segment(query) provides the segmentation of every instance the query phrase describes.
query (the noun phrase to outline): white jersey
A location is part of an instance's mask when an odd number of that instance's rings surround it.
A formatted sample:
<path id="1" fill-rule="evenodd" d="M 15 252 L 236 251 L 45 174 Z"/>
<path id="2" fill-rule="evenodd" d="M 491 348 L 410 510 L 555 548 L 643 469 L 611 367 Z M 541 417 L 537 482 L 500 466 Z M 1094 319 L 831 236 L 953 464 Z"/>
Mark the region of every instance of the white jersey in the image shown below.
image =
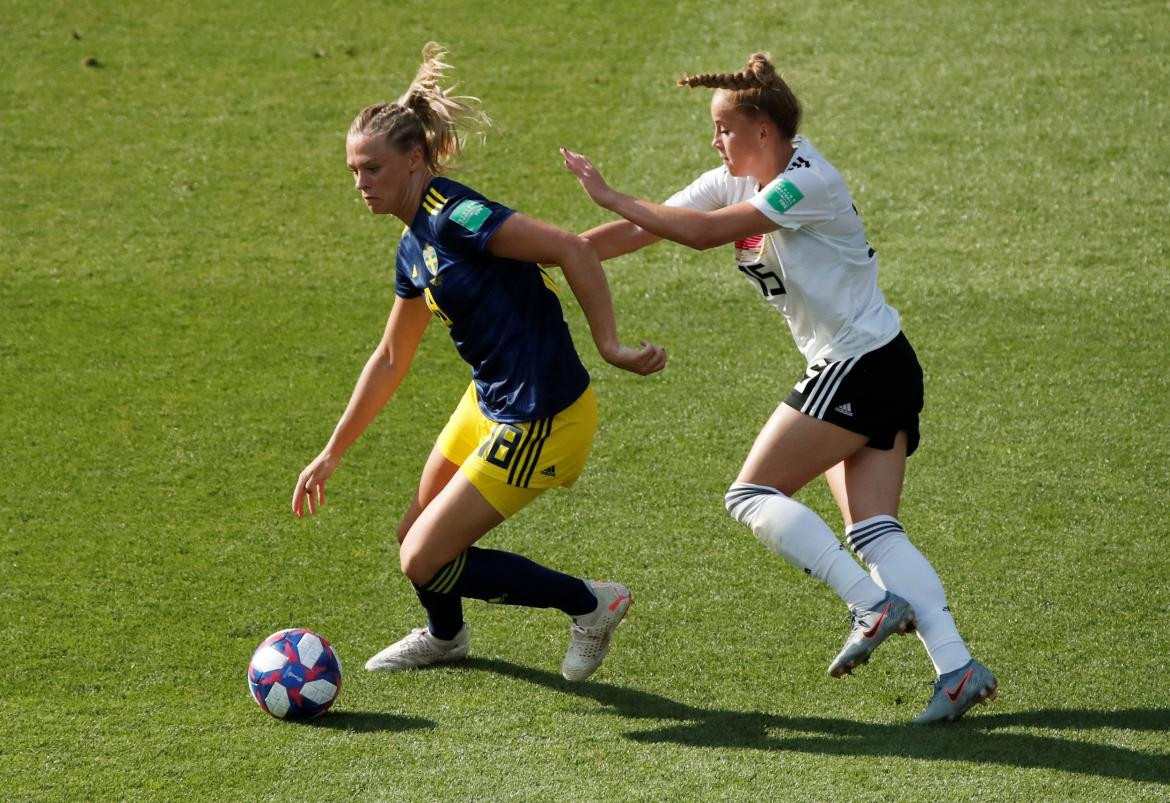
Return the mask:
<path id="1" fill-rule="evenodd" d="M 867 241 L 861 221 L 840 173 L 806 140 L 799 136 L 793 142 L 796 149 L 786 169 L 762 190 L 753 177 L 733 177 L 725 166 L 707 172 L 666 201 L 667 205 L 710 211 L 747 201 L 779 227 L 776 231 L 735 243 L 737 265 L 749 282 L 785 317 L 798 347 L 810 365 L 818 360 L 836 361 L 864 354 L 890 342 L 901 331 L 898 312 L 887 304 L 877 284 L 877 256 Z"/>

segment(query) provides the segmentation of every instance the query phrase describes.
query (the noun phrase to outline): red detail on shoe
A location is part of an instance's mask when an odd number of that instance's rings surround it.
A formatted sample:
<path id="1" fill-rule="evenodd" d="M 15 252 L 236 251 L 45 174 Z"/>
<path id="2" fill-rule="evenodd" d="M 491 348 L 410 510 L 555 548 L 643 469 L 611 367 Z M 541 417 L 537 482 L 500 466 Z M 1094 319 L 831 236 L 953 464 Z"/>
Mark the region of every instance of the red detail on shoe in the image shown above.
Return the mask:
<path id="1" fill-rule="evenodd" d="M 763 242 L 763 235 L 755 235 L 735 242 L 735 248 L 739 250 L 759 249 Z"/>
<path id="2" fill-rule="evenodd" d="M 958 685 L 953 691 L 949 689 L 945 690 L 948 697 L 952 703 L 956 702 L 966 684 L 972 675 L 973 673 L 973 666 L 963 677 Z"/>
<path id="3" fill-rule="evenodd" d="M 618 607 L 619 607 L 623 600 L 630 599 L 632 595 L 628 594 L 623 595 L 619 595 L 617 599 L 609 606 L 609 610 L 612 612 L 616 611 Z"/>
<path id="4" fill-rule="evenodd" d="M 874 625 L 870 628 L 862 633 L 863 637 L 867 639 L 871 639 L 876 635 L 881 624 L 888 614 L 890 607 L 890 603 L 887 603 L 882 610 L 881 614 Z"/>

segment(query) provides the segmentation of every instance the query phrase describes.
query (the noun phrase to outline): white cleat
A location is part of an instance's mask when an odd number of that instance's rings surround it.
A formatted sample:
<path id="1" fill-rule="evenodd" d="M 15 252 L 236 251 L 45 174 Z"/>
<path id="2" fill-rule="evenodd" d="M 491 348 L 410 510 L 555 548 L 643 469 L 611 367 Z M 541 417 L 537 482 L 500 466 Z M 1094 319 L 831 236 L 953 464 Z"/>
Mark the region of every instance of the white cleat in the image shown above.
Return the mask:
<path id="1" fill-rule="evenodd" d="M 570 643 L 562 665 L 562 676 L 568 681 L 579 681 L 588 678 L 600 665 L 608 652 L 613 632 L 625 616 L 632 602 L 632 596 L 625 586 L 617 583 L 586 581 L 598 600 L 598 607 L 594 612 L 574 618 L 570 631 Z"/>
<path id="2" fill-rule="evenodd" d="M 366 662 L 365 669 L 371 671 L 396 671 L 414 669 L 436 664 L 452 662 L 465 658 L 469 650 L 469 632 L 466 622 L 453 639 L 448 641 L 437 639 L 425 628 L 415 628 L 407 636 L 377 653 Z"/>

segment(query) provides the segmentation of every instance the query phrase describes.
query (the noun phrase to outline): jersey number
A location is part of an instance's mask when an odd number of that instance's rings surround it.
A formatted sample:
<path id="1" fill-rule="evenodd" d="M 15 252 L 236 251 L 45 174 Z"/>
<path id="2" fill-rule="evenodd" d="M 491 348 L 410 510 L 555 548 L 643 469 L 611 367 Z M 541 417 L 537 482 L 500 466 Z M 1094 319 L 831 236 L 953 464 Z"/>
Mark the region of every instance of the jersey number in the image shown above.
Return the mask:
<path id="1" fill-rule="evenodd" d="M 746 275 L 755 280 L 758 284 L 761 292 L 765 298 L 786 294 L 784 286 L 779 276 L 771 270 L 765 270 L 764 265 L 758 263 L 749 265 L 738 265 L 739 269 Z"/>
<path id="2" fill-rule="evenodd" d="M 514 458 L 517 451 L 516 447 L 523 438 L 525 432 L 519 427 L 504 423 L 500 423 L 495 426 L 492 439 L 485 442 L 476 453 L 491 464 L 503 469 L 508 469 Z"/>

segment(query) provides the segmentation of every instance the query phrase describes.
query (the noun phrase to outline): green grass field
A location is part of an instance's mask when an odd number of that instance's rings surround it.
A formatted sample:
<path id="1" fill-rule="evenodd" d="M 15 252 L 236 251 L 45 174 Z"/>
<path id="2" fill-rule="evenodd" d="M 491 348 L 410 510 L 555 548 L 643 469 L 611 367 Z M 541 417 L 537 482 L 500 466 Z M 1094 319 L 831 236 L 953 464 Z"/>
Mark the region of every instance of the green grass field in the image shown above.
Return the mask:
<path id="1" fill-rule="evenodd" d="M 1 779 L 4 799 L 287 799 L 291 796 L 421 800 L 1170 799 L 1169 595 L 1165 516 L 1170 507 L 1170 272 L 1165 221 L 1170 210 L 1170 13 L 1165 2 L 808 3 L 744 5 L 576 2 L 290 3 L 0 2 L 0 370 L 5 488 L 0 508 Z M 833 681 L 824 670 L 848 629 L 836 597 L 769 554 L 723 511 L 722 498 L 757 430 L 803 367 L 783 323 L 737 276 L 729 254 L 660 245 L 609 266 L 621 332 L 667 346 L 669 369 L 645 380 L 601 364 L 576 306 L 566 312 L 602 401 L 602 424 L 587 473 L 572 491 L 549 494 L 485 540 L 569 572 L 627 582 L 638 599 L 605 664 L 591 682 L 570 686 L 557 674 L 568 632 L 562 614 L 468 603 L 474 658 L 459 666 L 396 676 L 364 674 L 364 659 L 423 620 L 391 536 L 427 452 L 468 379 L 443 330 L 431 326 L 407 384 L 335 474 L 323 515 L 298 522 L 287 509 L 295 476 L 327 439 L 393 301 L 392 256 L 399 227 L 365 212 L 344 168 L 344 130 L 362 105 L 398 96 L 431 37 L 451 46 L 461 90 L 480 96 L 498 128 L 469 153 L 457 178 L 518 209 L 578 231 L 605 220 L 559 164 L 557 145 L 584 150 L 620 189 L 660 199 L 714 163 L 705 94 L 673 87 L 681 72 L 737 69 L 753 49 L 770 49 L 806 104 L 805 132 L 845 174 L 882 260 L 882 282 L 928 372 L 923 448 L 911 461 L 901 520 L 940 572 L 964 637 L 1001 680 L 1001 700 L 948 728 L 907 725 L 929 699 L 930 665 L 916 639 L 895 639 L 854 677 Z M 348 671 L 335 709 L 308 727 L 272 721 L 248 697 L 244 674 L 253 647 L 271 631 L 298 624 L 332 638 Z M 822 482 L 800 495 L 836 527 L 840 518 Z"/>

